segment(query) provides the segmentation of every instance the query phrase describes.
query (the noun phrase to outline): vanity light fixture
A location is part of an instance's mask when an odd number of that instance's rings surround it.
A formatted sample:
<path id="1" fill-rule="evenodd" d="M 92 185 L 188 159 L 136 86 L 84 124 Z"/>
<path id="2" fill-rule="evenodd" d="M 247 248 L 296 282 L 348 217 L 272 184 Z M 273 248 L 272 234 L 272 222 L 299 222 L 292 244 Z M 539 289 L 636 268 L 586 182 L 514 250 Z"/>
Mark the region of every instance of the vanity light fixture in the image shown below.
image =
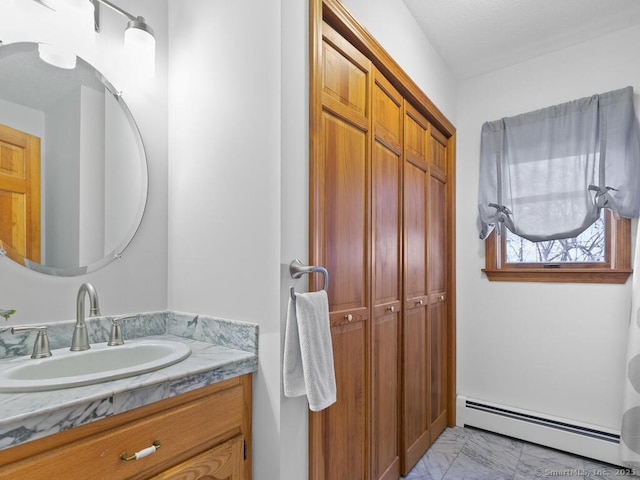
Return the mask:
<path id="1" fill-rule="evenodd" d="M 51 21 L 55 23 L 51 29 L 57 38 L 41 43 L 39 50 L 40 56 L 44 61 L 61 68 L 75 68 L 75 55 L 66 51 L 63 45 L 67 46 L 66 50 L 71 50 L 73 45 L 84 45 L 95 32 L 100 32 L 100 4 L 106 6 L 128 19 L 127 25 L 124 36 L 124 44 L 126 68 L 138 78 L 148 78 L 153 77 L 155 69 L 155 38 L 153 30 L 141 16 L 135 16 L 107 0 L 32 0 L 45 7 L 51 19 L 42 23 L 48 26 Z M 0 0 L 1 3 L 8 0 Z"/>
<path id="2" fill-rule="evenodd" d="M 85 44 L 93 39 L 92 19 L 94 15 L 94 6 L 90 1 L 84 0 L 33 0 L 47 8 L 49 13 L 47 15 L 51 17 L 48 21 L 43 18 L 43 23 L 51 26 L 52 37 L 40 43 L 38 49 L 40 58 L 51 65 L 66 69 L 74 69 L 76 64 L 76 55 L 69 50 L 69 46 L 79 43 Z"/>
<path id="3" fill-rule="evenodd" d="M 38 43 L 38 49 L 39 57 L 44 61 L 54 66 L 65 69 L 75 69 L 77 58 L 75 54 L 64 50 L 56 45 L 45 43 Z"/>
<path id="4" fill-rule="evenodd" d="M 94 17 L 95 31 L 100 32 L 100 4 L 105 5 L 120 14 L 124 16 L 129 20 L 124 35 L 125 56 L 127 57 L 128 66 L 138 77 L 147 78 L 153 77 L 155 70 L 155 37 L 152 29 L 141 16 L 135 16 L 131 14 L 107 0 L 88 0 L 94 4 Z"/>

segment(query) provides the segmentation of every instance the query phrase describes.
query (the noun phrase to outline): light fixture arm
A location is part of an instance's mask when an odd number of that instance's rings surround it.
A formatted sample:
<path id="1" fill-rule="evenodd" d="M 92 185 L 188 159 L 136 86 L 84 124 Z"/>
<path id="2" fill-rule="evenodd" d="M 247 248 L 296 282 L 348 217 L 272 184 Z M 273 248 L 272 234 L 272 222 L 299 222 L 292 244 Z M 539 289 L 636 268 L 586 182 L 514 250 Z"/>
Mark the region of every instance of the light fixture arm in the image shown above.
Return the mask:
<path id="1" fill-rule="evenodd" d="M 100 4 L 103 4 L 120 14 L 124 16 L 131 21 L 137 21 L 143 17 L 137 17 L 129 13 L 123 9 L 114 4 L 107 0 L 91 0 L 94 6 L 94 15 L 95 31 L 98 32 L 100 31 Z"/>

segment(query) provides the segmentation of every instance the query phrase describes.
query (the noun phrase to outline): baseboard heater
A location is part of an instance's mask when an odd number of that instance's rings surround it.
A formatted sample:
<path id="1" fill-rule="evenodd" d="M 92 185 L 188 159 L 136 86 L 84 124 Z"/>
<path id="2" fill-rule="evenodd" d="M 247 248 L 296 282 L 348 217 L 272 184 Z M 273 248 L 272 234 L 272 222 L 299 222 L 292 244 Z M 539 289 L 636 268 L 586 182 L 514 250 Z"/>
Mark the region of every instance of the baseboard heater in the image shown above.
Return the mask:
<path id="1" fill-rule="evenodd" d="M 466 397 L 460 394 L 457 399 L 457 424 L 461 426 L 470 426 L 475 427 L 590 458 L 615 465 L 622 465 L 620 458 L 619 448 L 620 436 L 618 432 L 605 428 L 555 417 L 548 415 Z"/>

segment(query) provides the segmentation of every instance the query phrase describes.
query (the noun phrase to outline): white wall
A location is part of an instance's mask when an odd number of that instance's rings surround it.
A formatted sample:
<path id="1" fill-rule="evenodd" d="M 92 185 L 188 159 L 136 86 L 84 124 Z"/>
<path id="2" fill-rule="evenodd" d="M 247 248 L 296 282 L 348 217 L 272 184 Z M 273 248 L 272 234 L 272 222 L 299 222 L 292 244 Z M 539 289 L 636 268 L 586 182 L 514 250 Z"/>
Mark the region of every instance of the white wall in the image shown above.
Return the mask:
<path id="1" fill-rule="evenodd" d="M 79 247 L 78 258 L 78 265 L 88 265 L 97 259 L 101 259 L 104 255 L 105 231 L 105 126 L 105 94 L 82 86 L 79 93 L 80 101 L 80 135 L 79 158 L 84 159 L 79 163 L 80 177 Z"/>
<path id="2" fill-rule="evenodd" d="M 517 283 L 489 282 L 480 270 L 484 267 L 484 244 L 479 240 L 476 229 L 478 165 L 481 126 L 483 122 L 631 85 L 640 92 L 640 64 L 635 60 L 640 39 L 640 27 L 634 27 L 497 71 L 461 82 L 458 91 L 457 196 L 458 394 L 619 430 L 622 385 L 630 295 L 630 282 L 624 285 Z"/>
<path id="3" fill-rule="evenodd" d="M 51 106 L 45 114 L 45 130 L 49 137 L 43 150 L 47 176 L 40 175 L 45 193 L 44 203 L 47 207 L 47 216 L 41 219 L 41 226 L 45 231 L 47 242 L 43 247 L 49 265 L 61 267 L 67 265 L 74 267 L 79 267 L 80 231 L 81 192 L 80 184 L 82 176 L 80 165 L 80 136 L 75 133 L 80 131 L 81 120 L 79 115 L 81 102 L 79 89 Z"/>
<path id="4" fill-rule="evenodd" d="M 357 20 L 382 46 L 452 123 L 456 124 L 456 89 L 454 76 L 433 47 L 402 0 L 343 0 L 342 2 L 350 11 Z"/>
<path id="5" fill-rule="evenodd" d="M 166 308 L 167 284 L 167 97 L 166 93 L 167 11 L 167 0 L 132 0 L 127 2 L 126 8 L 138 15 L 143 15 L 154 28 L 157 37 L 156 78 L 144 85 L 130 86 L 127 71 L 122 68 L 122 39 L 127 20 L 108 9 L 103 9 L 101 19 L 102 32 L 97 35 L 95 45 L 77 45 L 77 51 L 107 77 L 119 89 L 138 123 L 147 152 L 149 171 L 149 195 L 147 208 L 140 229 L 121 259 L 92 274 L 67 278 L 36 273 L 18 265 L 7 258 L 0 256 L 0 308 L 16 309 L 17 313 L 12 318 L 8 326 L 74 319 L 76 294 L 81 282 L 91 281 L 98 291 L 103 314 L 114 314 L 138 311 L 146 311 Z M 30 15 L 32 9 L 44 8 L 33 2 L 17 2 L 11 7 L 2 6 L 0 1 L 0 41 L 37 41 L 47 35 L 46 28 L 41 28 Z"/>
<path id="6" fill-rule="evenodd" d="M 169 2 L 170 69 L 169 92 L 169 308 L 259 323 L 259 371 L 254 375 L 253 460 L 256 480 L 279 479 L 280 359 L 279 295 L 280 291 L 280 173 L 281 141 L 280 0 L 252 1 L 173 0 Z"/>
<path id="7" fill-rule="evenodd" d="M 309 1 L 282 0 L 282 114 L 281 222 L 280 264 L 280 346 L 283 342 L 286 314 L 289 296 L 288 287 L 293 286 L 299 291 L 306 291 L 308 279 L 293 280 L 288 272 L 289 263 L 297 258 L 308 265 L 308 214 L 309 130 L 308 126 L 309 110 L 308 90 L 309 86 L 309 47 L 308 35 Z M 279 372 L 278 384 L 281 414 L 280 421 L 280 446 L 279 459 L 281 480 L 299 480 L 307 478 L 308 466 L 308 405 L 305 398 L 284 398 Z M 280 348 L 279 365 L 282 364 L 282 348 Z M 257 475 L 256 480 L 269 479 Z"/>
<path id="8" fill-rule="evenodd" d="M 43 138 L 45 134 L 45 117 L 43 112 L 1 99 L 0 100 L 0 123 L 12 126 L 17 129 L 30 134 Z"/>

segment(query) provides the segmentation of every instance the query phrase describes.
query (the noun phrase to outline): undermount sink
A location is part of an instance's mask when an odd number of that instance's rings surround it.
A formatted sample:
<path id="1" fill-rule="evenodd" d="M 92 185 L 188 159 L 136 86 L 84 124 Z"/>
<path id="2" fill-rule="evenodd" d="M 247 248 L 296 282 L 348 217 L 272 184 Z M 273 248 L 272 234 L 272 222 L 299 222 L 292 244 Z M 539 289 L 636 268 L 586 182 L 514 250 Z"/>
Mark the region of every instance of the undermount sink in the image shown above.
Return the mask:
<path id="1" fill-rule="evenodd" d="M 128 340 L 124 345 L 110 346 L 103 344 L 93 344 L 89 350 L 78 352 L 72 352 L 68 348 L 53 350 L 51 358 L 35 359 L 23 357 L 0 363 L 0 392 L 28 392 L 54 390 L 98 383 L 132 376 L 157 370 L 182 361 L 190 355 L 191 351 L 189 346 L 181 342 L 151 339 Z"/>

